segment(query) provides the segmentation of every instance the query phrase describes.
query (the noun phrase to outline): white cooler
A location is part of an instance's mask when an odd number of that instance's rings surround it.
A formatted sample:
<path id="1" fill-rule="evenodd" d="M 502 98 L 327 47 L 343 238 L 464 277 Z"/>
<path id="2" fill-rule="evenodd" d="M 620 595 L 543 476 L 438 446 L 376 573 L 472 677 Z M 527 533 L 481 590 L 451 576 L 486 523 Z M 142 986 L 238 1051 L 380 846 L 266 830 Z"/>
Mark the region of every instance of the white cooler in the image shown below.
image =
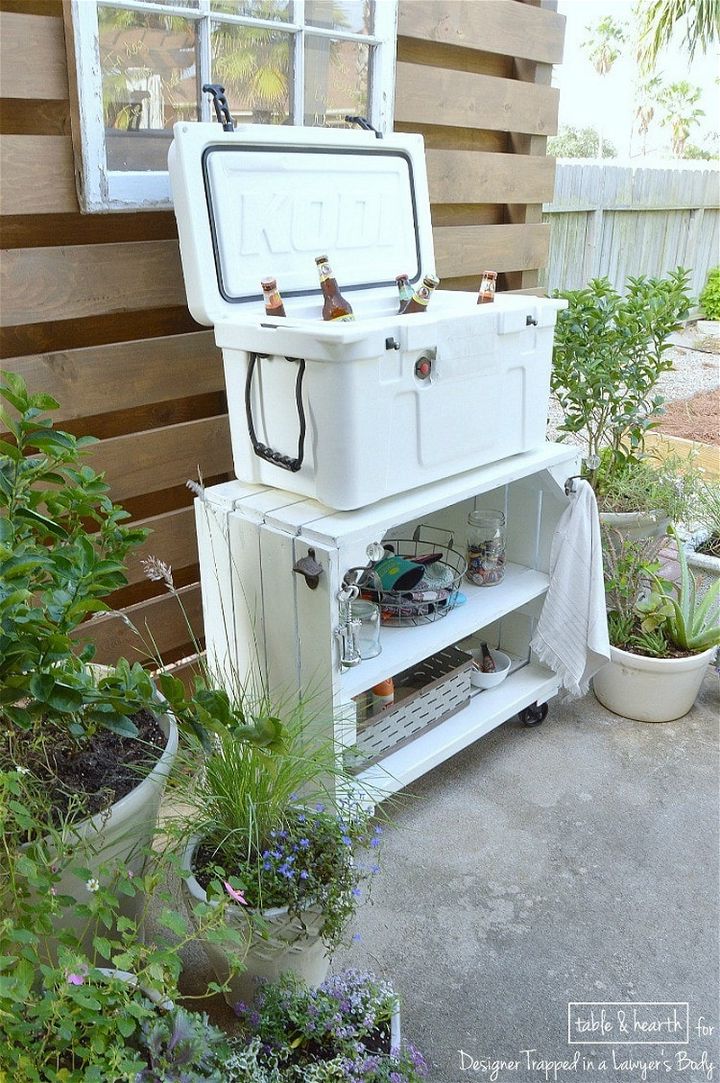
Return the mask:
<path id="1" fill-rule="evenodd" d="M 267 485 L 310 497 L 336 510 L 347 510 L 538 447 L 545 439 L 554 323 L 563 301 L 500 294 L 493 304 L 476 305 L 476 294 L 436 290 L 425 313 L 399 316 L 395 275 L 406 271 L 413 285 L 435 268 L 423 140 L 421 136 L 397 134 L 378 140 L 372 132 L 249 125 L 228 133 L 212 123 L 175 124 L 169 166 L 189 308 L 196 321 L 212 326 L 224 360 L 235 471 L 238 480 Z M 355 321 L 323 322 L 315 256 L 327 253 L 341 291 L 354 308 Z M 259 280 L 275 276 L 288 316 L 270 319 L 265 313 Z"/>

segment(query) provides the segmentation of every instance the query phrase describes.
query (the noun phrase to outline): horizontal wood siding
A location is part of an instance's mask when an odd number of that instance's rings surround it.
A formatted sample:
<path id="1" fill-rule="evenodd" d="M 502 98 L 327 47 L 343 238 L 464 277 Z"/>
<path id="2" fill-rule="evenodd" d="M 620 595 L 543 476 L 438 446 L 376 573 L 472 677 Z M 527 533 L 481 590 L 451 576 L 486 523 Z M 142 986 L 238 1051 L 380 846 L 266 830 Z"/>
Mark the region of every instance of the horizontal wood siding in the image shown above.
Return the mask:
<path id="1" fill-rule="evenodd" d="M 107 473 L 113 496 L 153 533 L 128 564 L 128 585 L 115 597 L 140 635 L 115 613 L 92 621 L 81 632 L 95 641 L 101 662 L 123 655 L 151 663 L 148 629 L 168 661 L 191 655 L 202 631 L 192 499 L 185 482 L 200 473 L 209 485 L 231 477 L 232 464 L 221 358 L 210 331 L 198 326 L 187 311 L 173 214 L 161 212 L 84 216 L 79 213 L 75 184 L 63 10 L 60 0 L 0 0 L 0 226 L 3 251 L 0 266 L 2 367 L 23 374 L 32 389 L 48 391 L 59 400 L 58 423 L 74 433 L 100 436 L 88 459 Z M 545 137 L 555 131 L 558 95 L 550 86 L 551 65 L 561 58 L 564 20 L 550 7 L 510 0 L 402 0 L 398 43 L 397 130 L 421 132 L 426 142 L 438 269 L 451 288 L 474 288 L 485 266 L 499 269 L 504 287 L 532 289 L 546 257 L 547 230 L 534 210 L 552 195 L 553 163 L 544 157 Z M 153 554 L 172 566 L 193 635 L 175 598 L 146 578 L 141 560 Z"/>
<path id="2" fill-rule="evenodd" d="M 535 5 L 517 0 L 400 0 L 396 108 L 396 129 L 419 132 L 425 137 L 437 268 L 446 287 L 475 290 L 484 269 L 499 271 L 499 289 L 534 289 L 548 256 L 549 229 L 542 221 L 542 204 L 553 190 L 554 160 L 546 158 L 546 138 L 557 131 L 558 93 L 550 84 L 552 65 L 562 59 L 565 21 L 552 4 Z"/>
<path id="3" fill-rule="evenodd" d="M 187 311 L 173 213 L 161 212 L 84 216 L 79 213 L 75 184 L 62 5 L 58 0 L 0 0 L 0 309 L 2 369 L 20 372 L 33 390 L 46 390 L 58 399 L 57 423 L 73 433 L 100 436 L 87 460 L 107 474 L 113 497 L 127 506 L 133 519 L 153 532 L 128 565 L 128 585 L 112 601 L 124 607 L 142 636 L 136 634 L 115 614 L 89 622 L 81 632 L 95 641 L 101 662 L 123 655 L 151 663 L 148 628 L 168 661 L 195 653 L 183 611 L 162 585 L 148 581 L 141 560 L 153 554 L 172 566 L 196 638 L 203 639 L 192 496 L 184 483 L 200 473 L 210 483 L 231 477 L 232 463 L 221 357 L 210 330 L 198 328 Z"/>

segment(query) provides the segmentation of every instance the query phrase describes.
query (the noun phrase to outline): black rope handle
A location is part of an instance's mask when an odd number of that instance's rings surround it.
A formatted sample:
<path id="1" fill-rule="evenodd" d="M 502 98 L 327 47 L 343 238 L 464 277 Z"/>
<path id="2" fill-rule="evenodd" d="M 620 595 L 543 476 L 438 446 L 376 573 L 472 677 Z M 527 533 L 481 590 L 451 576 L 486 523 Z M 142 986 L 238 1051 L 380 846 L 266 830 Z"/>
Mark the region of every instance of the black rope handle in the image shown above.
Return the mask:
<path id="1" fill-rule="evenodd" d="M 252 383 L 257 362 L 261 359 L 270 356 L 250 352 L 245 387 L 245 403 L 248 432 L 254 452 L 259 457 L 274 465 L 291 472 L 298 472 L 301 468 L 304 456 L 304 445 L 306 433 L 306 421 L 302 398 L 302 389 L 306 363 L 303 358 L 286 357 L 287 362 L 298 363 L 298 370 L 295 389 L 295 397 L 299 428 L 297 456 L 293 458 L 269 447 L 258 440 L 255 429 L 252 405 Z"/>

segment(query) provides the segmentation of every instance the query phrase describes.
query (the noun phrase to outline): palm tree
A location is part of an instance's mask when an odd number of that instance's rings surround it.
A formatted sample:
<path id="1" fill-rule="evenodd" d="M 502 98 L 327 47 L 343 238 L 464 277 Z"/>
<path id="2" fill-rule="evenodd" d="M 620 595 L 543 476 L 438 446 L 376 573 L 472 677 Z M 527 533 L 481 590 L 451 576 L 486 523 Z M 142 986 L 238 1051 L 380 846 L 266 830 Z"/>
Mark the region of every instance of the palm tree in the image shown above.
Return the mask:
<path id="1" fill-rule="evenodd" d="M 605 16 L 594 26 L 586 26 L 586 32 L 592 36 L 581 43 L 581 47 L 585 50 L 591 63 L 600 77 L 607 75 L 619 57 L 626 38 L 624 27 L 610 16 Z M 599 140 L 598 157 L 603 158 L 603 140 L 602 125 L 598 123 L 598 134 Z"/>
<path id="2" fill-rule="evenodd" d="M 691 61 L 698 47 L 705 54 L 709 45 L 720 40 L 720 6 L 717 0 L 639 0 L 637 14 L 639 22 L 638 57 L 642 71 L 647 73 L 653 69 L 659 54 L 668 44 L 679 27 L 684 30 L 683 41 Z"/>
<path id="3" fill-rule="evenodd" d="M 656 75 L 641 82 L 636 88 L 636 101 L 635 116 L 638 131 L 642 138 L 642 156 L 646 155 L 646 144 L 649 128 L 654 118 L 662 83 L 661 75 Z"/>
<path id="4" fill-rule="evenodd" d="M 699 123 L 699 119 L 705 115 L 704 111 L 695 107 L 701 96 L 701 89 L 683 80 L 671 84 L 664 89 L 657 99 L 664 111 L 664 115 L 661 120 L 661 124 L 670 129 L 673 155 L 678 158 L 682 157 L 692 127 Z"/>

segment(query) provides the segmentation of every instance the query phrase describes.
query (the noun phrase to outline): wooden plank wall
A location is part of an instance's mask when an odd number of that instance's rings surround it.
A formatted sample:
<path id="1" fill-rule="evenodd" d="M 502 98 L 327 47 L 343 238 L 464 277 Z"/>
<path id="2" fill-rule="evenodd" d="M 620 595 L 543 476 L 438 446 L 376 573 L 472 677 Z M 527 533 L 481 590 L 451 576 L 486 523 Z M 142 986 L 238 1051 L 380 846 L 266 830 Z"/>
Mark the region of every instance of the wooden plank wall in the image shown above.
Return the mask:
<path id="1" fill-rule="evenodd" d="M 232 465 L 220 355 L 209 332 L 195 324 L 186 307 L 172 212 L 82 216 L 75 195 L 67 68 L 61 0 L 0 0 L 0 244 L 2 248 L 0 315 L 2 367 L 24 374 L 32 389 L 50 391 L 63 405 L 58 418 L 68 431 L 100 437 L 91 461 L 107 472 L 115 499 L 124 503 L 134 520 L 153 528 L 144 550 L 170 562 L 196 636 L 201 637 L 197 552 L 187 479 L 202 474 L 208 484 L 229 478 Z M 545 138 L 556 130 L 557 94 L 549 87 L 551 66 L 562 57 L 563 23 L 550 0 L 446 0 L 404 0 L 400 5 L 396 125 L 399 130 L 422 132 L 426 137 L 438 268 L 445 286 L 476 289 L 482 269 L 497 268 L 503 289 L 533 289 L 546 258 L 548 227 L 541 222 L 541 204 L 553 195 L 553 163 L 545 159 Z M 130 565 L 130 584 L 112 599 L 142 630 L 149 627 L 168 662 L 192 651 L 185 619 L 162 585 L 148 582 L 136 557 Z M 120 618 L 110 615 L 91 626 L 101 661 L 120 656 L 149 658 L 149 651 Z"/>
<path id="2" fill-rule="evenodd" d="M 542 221 L 542 203 L 553 198 L 554 160 L 546 158 L 546 141 L 557 129 L 558 91 L 550 86 L 552 65 L 561 61 L 565 21 L 552 2 L 525 3 L 519 0 L 400 0 L 395 126 L 397 130 L 422 133 L 426 142 L 437 268 L 444 288 L 477 289 L 483 269 L 498 270 L 498 289 L 531 289 L 538 285 L 538 271 L 547 263 L 549 228 Z"/>
<path id="3" fill-rule="evenodd" d="M 703 289 L 709 270 L 717 264 L 720 247 L 720 171 L 709 162 L 688 162 L 651 166 L 620 166 L 609 163 L 558 161 L 553 201 L 543 209 L 550 224 L 552 241 L 545 279 L 548 289 L 579 289 L 594 277 L 607 276 L 616 289 L 623 291 L 628 277 L 642 274 L 661 275 L 681 265 L 691 271 L 691 292 L 696 298 Z"/>

